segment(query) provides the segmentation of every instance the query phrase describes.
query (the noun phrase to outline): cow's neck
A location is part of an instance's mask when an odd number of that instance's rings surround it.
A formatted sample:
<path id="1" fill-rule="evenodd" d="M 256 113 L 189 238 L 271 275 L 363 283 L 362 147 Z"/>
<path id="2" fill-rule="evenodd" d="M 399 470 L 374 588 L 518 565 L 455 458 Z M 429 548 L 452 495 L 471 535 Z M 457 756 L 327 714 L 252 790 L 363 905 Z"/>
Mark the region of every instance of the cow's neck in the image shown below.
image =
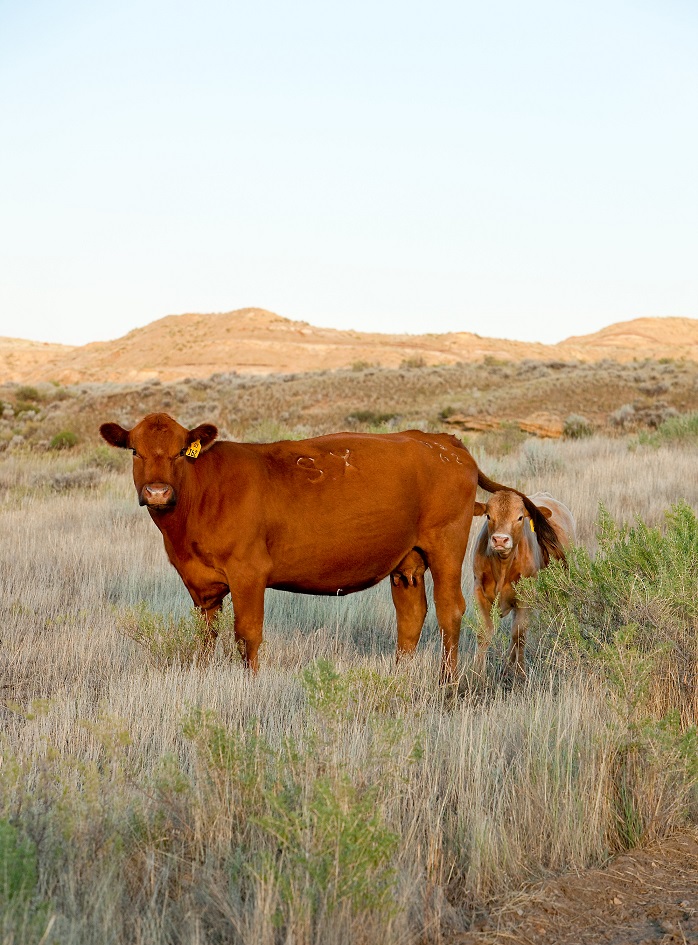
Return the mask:
<path id="1" fill-rule="evenodd" d="M 192 496 L 196 494 L 197 485 L 195 475 L 192 469 L 192 473 L 182 484 L 178 491 L 177 504 L 170 510 L 163 512 L 149 510 L 151 517 L 163 535 L 171 541 L 181 547 L 187 542 L 187 523 L 192 513 L 193 505 Z"/>

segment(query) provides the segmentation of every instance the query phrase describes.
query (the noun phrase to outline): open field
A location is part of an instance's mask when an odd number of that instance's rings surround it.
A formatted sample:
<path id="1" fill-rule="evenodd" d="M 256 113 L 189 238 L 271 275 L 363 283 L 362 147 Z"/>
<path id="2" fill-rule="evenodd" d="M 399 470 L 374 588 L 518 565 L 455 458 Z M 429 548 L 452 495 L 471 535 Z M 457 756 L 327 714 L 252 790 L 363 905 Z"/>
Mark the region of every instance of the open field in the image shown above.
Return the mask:
<path id="1" fill-rule="evenodd" d="M 606 643 L 575 655 L 569 641 L 550 658 L 557 628 L 541 623 L 528 648 L 529 680 L 510 692 L 501 675 L 506 627 L 500 630 L 490 655 L 489 684 L 452 695 L 436 686 L 439 642 L 431 607 L 416 660 L 396 671 L 392 606 L 386 585 L 340 600 L 268 592 L 263 670 L 252 680 L 219 649 L 210 667 L 177 661 L 178 649 L 138 645 L 130 636 L 188 612 L 187 594 L 165 557 L 159 534 L 138 504 L 123 455 L 91 446 L 85 429 L 98 409 L 117 406 L 117 391 L 68 395 L 82 402 L 83 448 L 38 452 L 14 447 L 0 457 L 2 759 L 0 765 L 0 850 L 6 877 L 0 884 L 0 927 L 5 943 L 341 943 L 449 943 L 530 902 L 522 885 L 603 864 L 612 853 L 686 829 L 698 819 L 695 698 L 698 614 L 687 605 L 696 599 L 696 560 L 680 550 L 698 540 L 688 511 L 677 528 L 676 595 L 646 578 Z M 531 492 L 546 488 L 575 510 L 581 545 L 595 552 L 600 501 L 614 521 L 664 527 L 666 510 L 680 501 L 698 509 L 694 448 L 680 439 L 640 443 L 636 437 L 597 437 L 554 442 L 512 439 L 506 434 L 472 446 L 486 474 Z M 215 381 L 179 410 L 195 421 L 215 419 L 224 397 Z M 98 417 L 128 422 L 153 399 L 147 389 Z M 464 568 L 468 604 L 460 660 L 466 666 L 474 646 L 471 577 Z M 272 399 L 313 378 L 240 391 Z M 678 683 L 667 668 L 675 656 L 682 660 Z M 289 423 L 270 408 L 268 425 Z"/>

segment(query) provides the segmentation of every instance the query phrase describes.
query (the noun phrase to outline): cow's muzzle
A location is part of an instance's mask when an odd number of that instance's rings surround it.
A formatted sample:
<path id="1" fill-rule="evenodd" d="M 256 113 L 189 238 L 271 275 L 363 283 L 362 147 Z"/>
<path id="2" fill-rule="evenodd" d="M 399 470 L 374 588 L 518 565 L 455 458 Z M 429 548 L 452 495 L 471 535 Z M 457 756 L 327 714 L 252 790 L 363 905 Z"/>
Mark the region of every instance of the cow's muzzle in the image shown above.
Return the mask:
<path id="1" fill-rule="evenodd" d="M 176 495 L 172 486 L 168 484 L 159 482 L 145 484 L 142 488 L 139 497 L 140 506 L 141 504 L 153 509 L 164 509 L 173 507 L 176 503 Z"/>

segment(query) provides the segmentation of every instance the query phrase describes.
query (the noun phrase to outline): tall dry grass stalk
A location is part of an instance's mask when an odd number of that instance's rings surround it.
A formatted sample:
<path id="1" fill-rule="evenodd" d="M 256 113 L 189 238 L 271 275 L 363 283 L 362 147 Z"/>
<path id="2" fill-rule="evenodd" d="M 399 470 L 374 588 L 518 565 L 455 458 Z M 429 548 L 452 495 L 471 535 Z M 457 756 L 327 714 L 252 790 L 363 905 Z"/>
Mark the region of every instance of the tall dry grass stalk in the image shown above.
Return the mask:
<path id="1" fill-rule="evenodd" d="M 263 668 L 254 680 L 218 651 L 211 666 L 150 665 L 147 652 L 123 633 L 125 616 L 144 599 L 154 613 L 184 615 L 190 607 L 185 590 L 165 557 L 159 534 L 137 502 L 128 476 L 87 458 L 12 456 L 0 460 L 2 760 L 0 767 L 0 852 L 20 879 L 14 887 L 0 881 L 0 928 L 6 941 L 39 942 L 52 921 L 46 941 L 135 943 L 401 943 L 436 941 L 465 928 L 488 899 L 545 874 L 600 863 L 616 846 L 634 841 L 649 817 L 638 797 L 652 805 L 654 835 L 676 828 L 687 816 L 691 789 L 682 754 L 653 741 L 657 758 L 635 752 L 602 679 L 576 671 L 562 677 L 534 659 L 527 684 L 511 693 L 496 683 L 455 700 L 436 686 L 439 641 L 432 608 L 416 660 L 396 671 L 392 604 L 385 585 L 342 600 L 268 592 Z M 599 500 L 615 519 L 661 523 L 665 509 L 680 498 L 698 507 L 692 455 L 664 447 L 630 452 L 622 441 L 590 440 L 556 444 L 528 444 L 503 459 L 477 457 L 487 475 L 532 491 L 546 488 L 575 510 L 582 543 L 593 550 Z M 474 643 L 465 632 L 460 658 L 465 662 Z M 502 658 L 502 639 L 493 648 L 493 663 Z M 466 566 L 463 583 L 469 598 L 472 582 Z"/>

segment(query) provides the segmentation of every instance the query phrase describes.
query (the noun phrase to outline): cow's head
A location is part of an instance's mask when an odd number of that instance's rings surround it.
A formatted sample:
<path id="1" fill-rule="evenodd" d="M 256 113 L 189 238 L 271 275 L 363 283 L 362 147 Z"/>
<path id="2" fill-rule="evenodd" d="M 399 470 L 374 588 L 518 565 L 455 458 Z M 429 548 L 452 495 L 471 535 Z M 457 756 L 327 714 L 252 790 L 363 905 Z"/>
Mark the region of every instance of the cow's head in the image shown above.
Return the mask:
<path id="1" fill-rule="evenodd" d="M 166 414 L 159 413 L 146 416 L 130 432 L 114 422 L 100 425 L 100 434 L 110 444 L 116 447 L 133 450 L 133 476 L 140 504 L 154 510 L 164 511 L 173 508 L 177 502 L 179 490 L 187 472 L 188 464 L 196 462 L 195 456 L 209 448 L 217 436 L 217 428 L 211 424 L 203 424 L 191 430 L 186 429 Z"/>
<path id="2" fill-rule="evenodd" d="M 489 550 L 503 559 L 508 558 L 520 542 L 525 529 L 532 529 L 532 521 L 521 497 L 514 492 L 502 490 L 493 494 L 486 504 L 475 502 L 474 516 L 486 515 L 487 519 Z M 538 507 L 543 516 L 548 519 L 552 514 L 550 508 Z"/>

